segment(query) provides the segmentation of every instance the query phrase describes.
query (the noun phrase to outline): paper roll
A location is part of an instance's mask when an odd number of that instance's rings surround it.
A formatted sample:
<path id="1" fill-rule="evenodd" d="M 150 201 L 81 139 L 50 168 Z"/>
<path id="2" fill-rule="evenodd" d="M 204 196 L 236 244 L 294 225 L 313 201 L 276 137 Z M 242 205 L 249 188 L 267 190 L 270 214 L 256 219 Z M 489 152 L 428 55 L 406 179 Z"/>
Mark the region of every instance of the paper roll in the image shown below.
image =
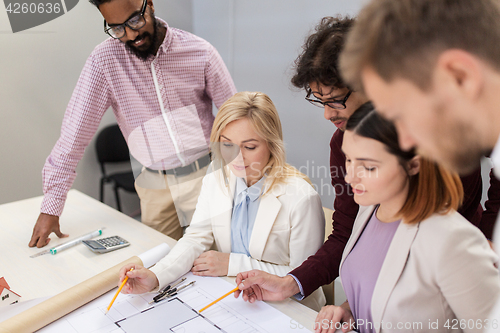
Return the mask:
<path id="1" fill-rule="evenodd" d="M 167 243 L 163 243 L 143 253 L 138 256 L 141 260 L 143 262 L 143 266 L 148 268 L 152 266 L 157 263 L 157 262 L 168 254 L 170 250 L 170 248 Z"/>
<path id="2" fill-rule="evenodd" d="M 142 265 L 143 263 L 139 257 L 135 256 L 71 288 L 1 323 L 0 324 L 0 333 L 21 333 L 25 332 L 30 333 L 35 331 L 47 325 L 111 290 L 117 286 L 119 278 L 118 270 L 126 264 L 131 263 Z"/>
<path id="3" fill-rule="evenodd" d="M 111 290 L 116 287 L 119 281 L 119 270 L 125 265 L 129 263 L 138 264 L 149 268 L 169 253 L 170 247 L 165 243 L 163 243 L 137 256 L 131 258 L 61 293 L 5 321 L 0 323 L 0 333 L 21 333 L 26 332 L 31 333 L 49 324 Z"/>

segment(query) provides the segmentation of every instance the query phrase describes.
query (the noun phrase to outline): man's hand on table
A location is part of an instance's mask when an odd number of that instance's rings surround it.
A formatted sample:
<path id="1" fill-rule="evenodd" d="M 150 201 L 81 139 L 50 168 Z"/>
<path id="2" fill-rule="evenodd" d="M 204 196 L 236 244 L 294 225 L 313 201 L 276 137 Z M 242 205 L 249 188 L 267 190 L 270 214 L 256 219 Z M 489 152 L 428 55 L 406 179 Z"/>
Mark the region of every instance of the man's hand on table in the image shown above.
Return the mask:
<path id="1" fill-rule="evenodd" d="M 284 277 L 281 277 L 258 270 L 252 270 L 237 274 L 236 282 L 240 290 L 235 292 L 234 295 L 237 299 L 242 292 L 243 296 L 243 300 L 252 303 L 257 300 L 272 301 L 280 301 L 292 296 L 300 292 L 299 286 L 293 277 L 288 275 Z"/>
<path id="2" fill-rule="evenodd" d="M 29 243 L 29 247 L 33 247 L 35 246 L 39 248 L 46 246 L 52 240 L 48 236 L 53 232 L 60 238 L 68 237 L 68 234 L 64 234 L 60 231 L 59 218 L 60 217 L 41 213 L 38 218 L 36 223 L 33 229 L 33 233 L 31 239 Z"/>

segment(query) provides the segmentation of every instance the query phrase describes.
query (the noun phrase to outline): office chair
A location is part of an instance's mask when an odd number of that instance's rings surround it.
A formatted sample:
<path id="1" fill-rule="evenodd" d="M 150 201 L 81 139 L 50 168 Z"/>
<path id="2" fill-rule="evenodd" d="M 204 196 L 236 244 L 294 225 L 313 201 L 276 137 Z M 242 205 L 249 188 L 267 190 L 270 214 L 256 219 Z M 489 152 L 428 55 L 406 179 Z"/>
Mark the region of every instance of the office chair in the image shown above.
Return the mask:
<path id="1" fill-rule="evenodd" d="M 121 211 L 121 207 L 118 190 L 120 188 L 128 192 L 136 192 L 134 185 L 135 179 L 132 171 L 107 174 L 105 168 L 105 164 L 129 162 L 130 164 L 130 158 L 127 144 L 117 124 L 111 125 L 101 130 L 97 137 L 95 146 L 97 155 L 97 158 L 101 168 L 102 176 L 100 180 L 100 201 L 104 203 L 104 187 L 105 183 L 111 183 L 113 184 L 117 207 L 118 210 Z"/>
<path id="2" fill-rule="evenodd" d="M 322 286 L 325 297 L 327 301 L 327 305 L 335 305 L 335 281 L 333 281 L 333 282 L 327 285 Z M 333 212 L 335 212 L 331 209 L 323 207 L 323 211 L 325 216 L 326 225 L 325 223 L 325 241 L 327 240 L 329 235 L 331 234 L 333 230 L 332 220 Z"/>

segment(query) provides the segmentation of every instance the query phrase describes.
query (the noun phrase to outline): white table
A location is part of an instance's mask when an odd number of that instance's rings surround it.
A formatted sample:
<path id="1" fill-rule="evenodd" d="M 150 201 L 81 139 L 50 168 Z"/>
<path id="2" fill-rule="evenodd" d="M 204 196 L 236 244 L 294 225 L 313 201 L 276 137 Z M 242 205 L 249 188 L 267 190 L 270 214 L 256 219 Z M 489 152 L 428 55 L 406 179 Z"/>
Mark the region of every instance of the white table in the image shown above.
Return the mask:
<path id="1" fill-rule="evenodd" d="M 0 205 L 0 220 L 2 240 L 0 244 L 0 277 L 4 276 L 13 291 L 22 296 L 21 301 L 36 298 L 55 295 L 131 257 L 142 253 L 162 243 L 167 243 L 170 247 L 174 246 L 176 241 L 165 235 L 76 190 L 70 190 L 64 211 L 60 219 L 61 231 L 70 237 L 59 239 L 54 233 L 50 236 L 52 240 L 49 245 L 41 249 L 28 247 L 33 227 L 39 214 L 42 197 L 38 197 L 11 203 Z M 102 237 L 118 235 L 129 241 L 131 245 L 125 248 L 104 254 L 93 253 L 82 244 L 53 255 L 49 254 L 30 259 L 31 255 L 105 226 Z M 292 325 L 302 325 L 312 330 L 317 312 L 291 300 L 280 302 L 270 302 L 270 304 L 293 319 Z M 234 278 L 224 278 L 234 284 Z"/>

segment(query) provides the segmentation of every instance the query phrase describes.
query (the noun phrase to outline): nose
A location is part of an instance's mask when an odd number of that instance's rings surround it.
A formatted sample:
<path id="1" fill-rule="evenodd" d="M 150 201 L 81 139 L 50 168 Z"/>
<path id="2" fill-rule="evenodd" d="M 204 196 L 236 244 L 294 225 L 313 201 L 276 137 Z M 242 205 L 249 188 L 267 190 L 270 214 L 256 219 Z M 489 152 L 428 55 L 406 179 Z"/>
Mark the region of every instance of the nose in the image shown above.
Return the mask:
<path id="1" fill-rule="evenodd" d="M 243 154 L 242 149 L 238 149 L 238 153 L 236 157 L 234 158 L 233 163 L 239 164 L 237 163 L 245 164 L 241 162 L 244 162 L 244 158 Z"/>
<path id="2" fill-rule="evenodd" d="M 400 148 L 403 150 L 407 151 L 415 147 L 416 146 L 415 142 L 411 136 L 407 135 L 401 135 L 399 139 Z"/>
<path id="3" fill-rule="evenodd" d="M 127 39 L 125 42 L 131 40 L 135 40 L 139 34 L 139 31 L 134 30 L 130 28 L 127 26 L 125 26 L 125 35 Z"/>
<path id="4" fill-rule="evenodd" d="M 404 125 L 400 123 L 396 123 L 396 126 L 398 134 L 399 140 L 399 144 L 401 149 L 406 151 L 416 147 L 416 142 Z"/>
<path id="5" fill-rule="evenodd" d="M 353 185 L 357 180 L 357 178 L 355 174 L 354 166 L 353 165 L 347 166 L 346 164 L 346 173 L 344 178 L 345 178 L 346 183 Z"/>
<path id="6" fill-rule="evenodd" d="M 326 120 L 330 120 L 332 118 L 336 117 L 338 113 L 338 111 L 326 105 L 324 107 L 324 117 Z"/>

